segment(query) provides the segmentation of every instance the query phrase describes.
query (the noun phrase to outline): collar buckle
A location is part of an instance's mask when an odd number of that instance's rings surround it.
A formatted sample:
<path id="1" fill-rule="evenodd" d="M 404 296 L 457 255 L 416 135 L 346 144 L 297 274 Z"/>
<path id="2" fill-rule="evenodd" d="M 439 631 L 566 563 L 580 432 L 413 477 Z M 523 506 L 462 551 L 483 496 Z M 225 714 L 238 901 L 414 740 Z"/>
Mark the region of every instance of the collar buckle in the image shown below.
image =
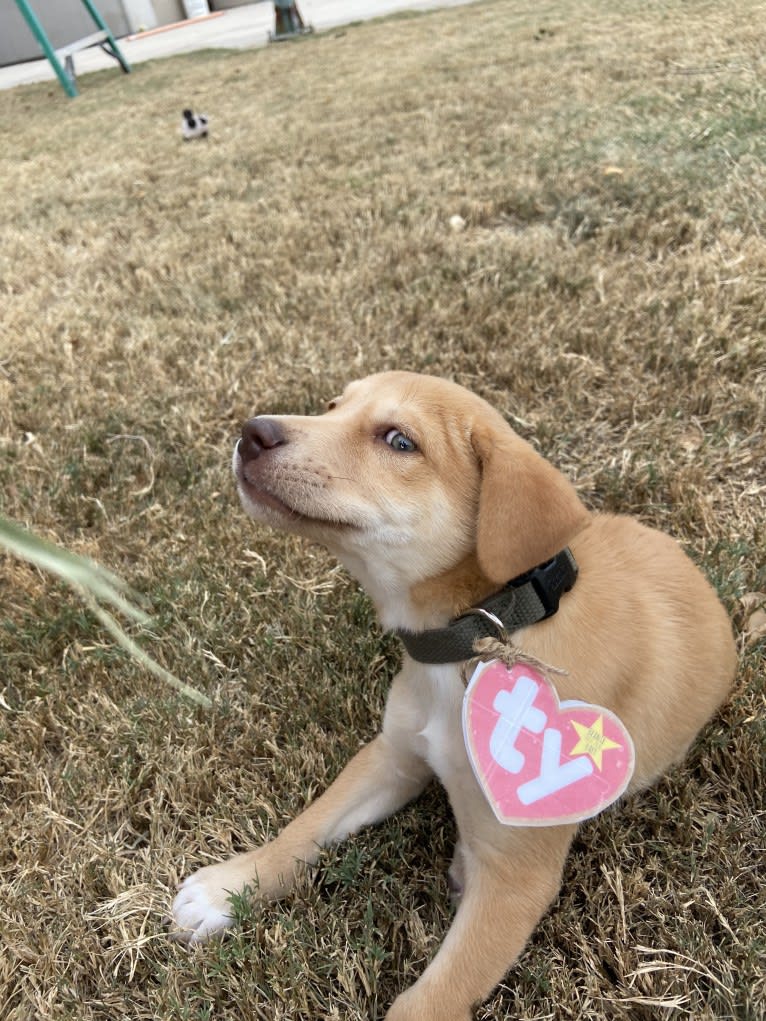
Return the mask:
<path id="1" fill-rule="evenodd" d="M 540 619 L 547 619 L 558 611 L 561 596 L 572 589 L 577 577 L 578 570 L 576 562 L 568 547 L 543 564 L 536 567 L 509 582 L 506 588 L 515 589 L 527 584 L 531 585 L 540 600 L 546 614 Z"/>

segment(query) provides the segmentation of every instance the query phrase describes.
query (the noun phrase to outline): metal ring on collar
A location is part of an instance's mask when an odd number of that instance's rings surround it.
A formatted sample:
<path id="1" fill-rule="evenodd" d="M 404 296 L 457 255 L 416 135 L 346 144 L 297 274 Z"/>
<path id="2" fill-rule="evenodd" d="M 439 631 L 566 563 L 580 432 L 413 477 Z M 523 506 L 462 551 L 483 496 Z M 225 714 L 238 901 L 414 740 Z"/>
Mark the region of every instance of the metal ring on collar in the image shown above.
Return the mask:
<path id="1" fill-rule="evenodd" d="M 511 640 L 503 622 L 493 613 L 482 607 L 474 607 L 464 612 L 458 619 L 473 615 L 481 616 L 485 618 L 497 629 L 499 641 L 510 645 Z"/>

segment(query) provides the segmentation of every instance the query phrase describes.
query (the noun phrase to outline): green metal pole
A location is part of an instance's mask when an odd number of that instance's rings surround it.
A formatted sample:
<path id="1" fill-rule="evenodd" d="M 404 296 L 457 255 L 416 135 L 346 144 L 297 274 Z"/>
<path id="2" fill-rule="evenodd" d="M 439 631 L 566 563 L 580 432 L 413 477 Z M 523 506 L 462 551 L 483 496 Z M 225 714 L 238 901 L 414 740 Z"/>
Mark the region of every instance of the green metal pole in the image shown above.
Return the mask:
<path id="1" fill-rule="evenodd" d="M 16 4 L 53 68 L 62 86 L 71 98 L 77 97 L 78 93 L 76 85 L 67 73 L 57 56 L 49 41 L 47 36 L 35 14 L 26 0 L 16 0 Z"/>
<path id="2" fill-rule="evenodd" d="M 104 20 L 92 0 L 82 0 L 83 5 L 85 6 L 93 20 L 100 29 L 105 32 L 114 57 L 118 60 L 124 72 L 129 73 L 131 69 L 130 65 L 123 55 L 118 47 L 115 39 L 108 25 Z"/>

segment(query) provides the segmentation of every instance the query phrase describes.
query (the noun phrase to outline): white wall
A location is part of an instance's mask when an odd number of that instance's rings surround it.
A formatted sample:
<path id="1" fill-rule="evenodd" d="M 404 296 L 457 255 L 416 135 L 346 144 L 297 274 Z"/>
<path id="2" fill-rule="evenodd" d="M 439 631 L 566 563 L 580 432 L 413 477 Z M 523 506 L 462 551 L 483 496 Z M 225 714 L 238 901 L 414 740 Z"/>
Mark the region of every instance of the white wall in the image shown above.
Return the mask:
<path id="1" fill-rule="evenodd" d="M 62 46 L 93 33 L 98 29 L 80 0 L 28 0 L 54 48 Z M 15 63 L 44 56 L 42 51 L 13 0 L 0 0 L 0 65 Z M 97 8 L 115 36 L 127 34 L 129 29 L 120 0 L 96 0 Z"/>

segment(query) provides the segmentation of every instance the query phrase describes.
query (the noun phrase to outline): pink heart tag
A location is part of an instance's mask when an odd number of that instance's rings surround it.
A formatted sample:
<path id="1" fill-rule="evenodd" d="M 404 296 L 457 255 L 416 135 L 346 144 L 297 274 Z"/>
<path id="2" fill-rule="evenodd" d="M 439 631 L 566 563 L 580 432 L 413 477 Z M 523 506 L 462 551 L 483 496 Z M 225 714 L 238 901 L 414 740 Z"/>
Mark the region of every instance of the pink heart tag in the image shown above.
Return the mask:
<path id="1" fill-rule="evenodd" d="M 634 745 L 621 720 L 606 708 L 569 700 L 560 704 L 555 688 L 537 669 L 521 661 L 510 669 L 498 660 L 478 664 L 466 690 L 463 703 L 463 726 L 465 743 L 475 775 L 500 823 L 519 826 L 536 826 L 572 823 L 593 817 L 615 801 L 625 790 L 634 771 Z"/>

